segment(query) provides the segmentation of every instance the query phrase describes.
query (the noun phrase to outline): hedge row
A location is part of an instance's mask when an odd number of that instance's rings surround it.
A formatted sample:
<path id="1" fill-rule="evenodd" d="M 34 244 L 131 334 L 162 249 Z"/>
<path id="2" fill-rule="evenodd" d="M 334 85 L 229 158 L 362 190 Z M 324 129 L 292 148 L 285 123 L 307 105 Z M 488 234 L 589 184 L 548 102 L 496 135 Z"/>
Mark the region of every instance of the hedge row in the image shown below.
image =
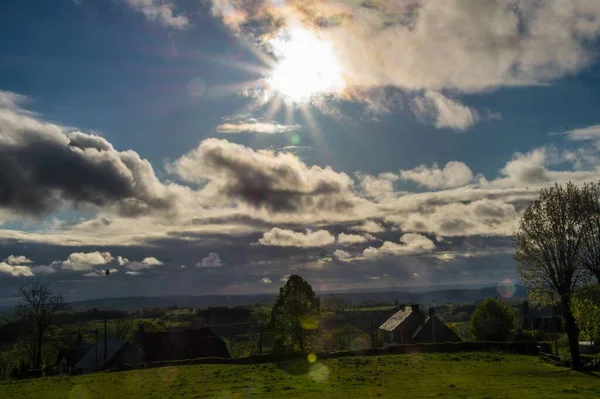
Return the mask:
<path id="1" fill-rule="evenodd" d="M 508 353 L 538 355 L 541 347 L 543 353 L 551 350 L 550 343 L 546 342 L 486 342 L 475 341 L 471 342 L 445 343 L 438 343 L 390 346 L 385 348 L 374 348 L 350 351 L 328 352 L 317 353 L 317 359 L 324 359 L 357 356 L 374 356 L 394 354 L 423 353 L 447 353 L 470 352 L 498 351 Z M 241 358 L 230 359 L 226 358 L 206 358 L 136 364 L 135 366 L 129 365 L 124 368 L 150 368 L 170 366 L 205 364 L 236 364 L 245 365 L 282 362 L 302 358 L 307 355 L 296 353 L 273 354 L 257 355 Z"/>

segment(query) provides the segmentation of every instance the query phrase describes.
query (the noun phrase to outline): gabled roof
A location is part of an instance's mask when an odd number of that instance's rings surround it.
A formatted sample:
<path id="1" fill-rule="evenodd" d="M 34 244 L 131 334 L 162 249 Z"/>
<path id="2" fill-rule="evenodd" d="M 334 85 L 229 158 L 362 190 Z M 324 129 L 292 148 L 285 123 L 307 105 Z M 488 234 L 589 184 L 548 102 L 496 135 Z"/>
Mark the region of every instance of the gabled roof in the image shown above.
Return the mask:
<path id="1" fill-rule="evenodd" d="M 107 355 L 105 360 L 104 355 L 104 340 L 99 340 L 97 344 L 97 352 L 94 343 L 84 357 L 81 358 L 75 365 L 74 369 L 93 370 L 99 370 L 103 369 L 105 365 L 111 361 L 113 357 L 118 353 L 121 348 L 127 344 L 127 341 L 123 340 L 107 340 Z"/>
<path id="2" fill-rule="evenodd" d="M 423 315 L 419 310 L 413 312 L 411 307 L 407 306 L 404 310 L 400 310 L 393 315 L 384 323 L 378 328 L 386 331 L 393 331 L 397 328 L 402 324 L 408 322 L 408 320 L 414 317 L 420 317 L 422 322 Z"/>
<path id="3" fill-rule="evenodd" d="M 229 358 L 230 356 L 224 341 L 209 328 L 191 328 L 175 329 L 163 332 L 149 332 L 141 333 L 139 337 L 140 346 L 144 353 L 146 361 L 182 360 L 209 357 L 216 357 Z"/>
<path id="4" fill-rule="evenodd" d="M 457 335 L 442 321 L 435 315 L 432 317 L 428 317 L 425 321 L 414 333 L 412 337 L 413 343 L 424 343 L 435 342 L 439 343 L 448 342 L 462 342 L 461 338 Z M 435 340 L 434 337 L 433 330 L 435 327 Z M 435 321 L 435 325 L 431 324 Z"/>
<path id="5" fill-rule="evenodd" d="M 58 365 L 64 357 L 66 359 L 69 366 L 73 366 L 85 356 L 94 346 L 94 344 L 84 344 L 77 347 L 64 349 L 60 350 L 57 359 L 56 364 Z"/>

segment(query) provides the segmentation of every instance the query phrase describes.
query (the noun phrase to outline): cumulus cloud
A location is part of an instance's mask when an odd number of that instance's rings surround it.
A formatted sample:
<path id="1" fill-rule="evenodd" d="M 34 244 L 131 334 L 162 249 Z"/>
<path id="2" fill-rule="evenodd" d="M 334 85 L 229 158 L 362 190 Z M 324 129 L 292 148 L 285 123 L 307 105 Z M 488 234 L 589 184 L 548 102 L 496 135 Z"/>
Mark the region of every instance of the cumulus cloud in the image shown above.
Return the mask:
<path id="1" fill-rule="evenodd" d="M 201 260 L 201 262 L 197 263 L 196 267 L 207 268 L 218 268 L 223 266 L 223 264 L 221 261 L 220 257 L 215 253 L 210 253 L 209 255 Z"/>
<path id="2" fill-rule="evenodd" d="M 0 262 L 0 274 L 7 274 L 14 277 L 18 277 L 21 276 L 26 277 L 30 277 L 34 275 L 30 267 L 22 265 L 12 265 L 5 262 Z"/>
<path id="3" fill-rule="evenodd" d="M 280 280 L 280 282 L 287 283 L 288 280 L 291 276 L 291 274 L 287 274 L 283 276 Z"/>
<path id="4" fill-rule="evenodd" d="M 110 252 L 104 252 L 94 251 L 96 252 L 84 253 L 71 253 L 66 260 L 53 262 L 54 265 L 59 265 L 63 270 L 82 271 L 91 271 L 93 267 L 100 266 L 107 264 L 114 260 Z"/>
<path id="5" fill-rule="evenodd" d="M 335 237 L 325 230 L 311 231 L 309 228 L 305 233 L 282 229 L 276 227 L 267 232 L 264 233 L 262 238 L 259 239 L 259 244 L 267 246 L 292 247 L 322 247 L 330 245 L 335 242 Z"/>
<path id="6" fill-rule="evenodd" d="M 308 28 L 317 30 L 322 38 L 331 42 L 350 86 L 358 84 L 368 87 L 396 86 L 410 90 L 434 90 L 451 89 L 466 92 L 484 91 L 504 86 L 516 86 L 537 84 L 578 72 L 590 64 L 594 57 L 593 49 L 585 45 L 600 35 L 600 3 L 587 0 L 514 1 L 510 0 L 449 0 L 441 2 L 437 0 L 381 0 L 366 2 L 347 0 L 308 2 L 304 0 L 286 0 L 285 8 L 274 2 L 261 1 L 213 0 L 213 13 L 221 17 L 231 29 L 257 36 L 266 36 L 287 26 L 302 24 Z"/>
<path id="7" fill-rule="evenodd" d="M 343 262 L 348 262 L 348 261 L 352 260 L 353 256 L 349 252 L 342 250 L 337 250 L 334 252 L 334 256 L 339 260 Z"/>
<path id="8" fill-rule="evenodd" d="M 363 256 L 368 259 L 372 259 L 384 256 L 394 256 L 415 255 L 429 252 L 435 249 L 435 244 L 428 238 L 420 234 L 408 233 L 401 236 L 399 244 L 389 241 L 385 241 L 382 246 L 377 248 L 371 247 L 368 248 L 363 251 Z"/>
<path id="9" fill-rule="evenodd" d="M 381 224 L 371 220 L 367 220 L 362 224 L 357 226 L 353 226 L 350 230 L 368 233 L 380 233 L 386 231 L 386 230 Z"/>
<path id="10" fill-rule="evenodd" d="M 16 213 L 38 216 L 55 210 L 65 202 L 100 207 L 115 207 L 124 216 L 135 216 L 153 211 L 169 210 L 173 208 L 184 189 L 177 186 L 165 186 L 157 178 L 150 163 L 133 151 L 118 151 L 105 139 L 97 135 L 68 130 L 63 127 L 39 120 L 35 116 L 18 109 L 0 107 L 0 207 Z"/>
<path id="11" fill-rule="evenodd" d="M 333 171 L 330 167 L 308 166 L 295 155 L 288 153 L 275 153 L 268 151 L 258 151 L 224 140 L 206 139 L 196 148 L 169 166 L 169 170 L 189 182 L 209 182 L 209 188 L 233 200 L 239 201 L 255 208 L 277 213 L 341 213 L 351 211 L 356 200 L 351 189 L 352 181 L 346 174 Z"/>
<path id="12" fill-rule="evenodd" d="M 31 267 L 32 272 L 36 275 L 46 275 L 55 273 L 56 271 L 52 266 L 42 265 L 38 265 L 40 266 L 35 266 Z"/>
<path id="13" fill-rule="evenodd" d="M 223 134 L 246 133 L 278 134 L 296 131 L 302 127 L 299 125 L 283 125 L 276 122 L 263 122 L 252 118 L 247 120 L 233 123 L 231 122 L 224 123 L 216 127 L 217 132 Z"/>
<path id="14" fill-rule="evenodd" d="M 413 169 L 400 171 L 400 177 L 404 180 L 410 180 L 429 188 L 450 188 L 463 186 L 469 183 L 473 180 L 473 174 L 470 168 L 462 162 L 453 161 L 447 163 L 442 170 L 435 162 L 431 168 L 425 165 L 420 165 Z"/>
<path id="15" fill-rule="evenodd" d="M 270 278 L 266 277 L 263 277 L 261 281 L 262 283 L 267 285 L 272 283 L 272 280 Z"/>
<path id="16" fill-rule="evenodd" d="M 121 0 L 133 10 L 143 15 L 147 20 L 160 23 L 164 26 L 178 29 L 182 29 L 189 26 L 189 19 L 184 14 L 176 14 L 174 2 L 171 0 Z"/>
<path id="17" fill-rule="evenodd" d="M 568 139 L 575 141 L 595 141 L 600 140 L 600 125 L 589 126 L 584 128 L 574 129 L 566 132 Z"/>
<path id="18" fill-rule="evenodd" d="M 126 263 L 125 268 L 129 271 L 139 272 L 140 271 L 153 269 L 157 267 L 161 266 L 165 263 L 154 257 L 145 257 L 141 262 L 137 261 Z M 126 274 L 131 274 L 130 272 Z"/>
<path id="19" fill-rule="evenodd" d="M 10 265 L 25 265 L 33 263 L 30 259 L 24 256 L 19 256 L 11 255 L 3 261 Z"/>
<path id="20" fill-rule="evenodd" d="M 357 177 L 359 181 L 360 187 L 365 196 L 377 199 L 382 199 L 394 193 L 394 182 L 400 178 L 396 174 L 390 173 L 383 173 L 376 176 L 360 173 L 356 173 Z"/>
<path id="21" fill-rule="evenodd" d="M 457 101 L 449 98 L 440 93 L 431 91 L 427 91 L 424 95 L 416 97 L 413 101 L 411 107 L 412 111 L 418 119 L 424 122 L 432 121 L 437 128 L 449 128 L 456 131 L 464 131 L 476 124 L 480 119 L 479 113 L 474 109 L 464 105 Z"/>
<path id="22" fill-rule="evenodd" d="M 367 242 L 376 240 L 376 238 L 369 234 L 358 235 L 354 234 L 350 234 L 340 233 L 337 238 L 339 244 L 344 246 L 348 246 L 366 243 Z"/>

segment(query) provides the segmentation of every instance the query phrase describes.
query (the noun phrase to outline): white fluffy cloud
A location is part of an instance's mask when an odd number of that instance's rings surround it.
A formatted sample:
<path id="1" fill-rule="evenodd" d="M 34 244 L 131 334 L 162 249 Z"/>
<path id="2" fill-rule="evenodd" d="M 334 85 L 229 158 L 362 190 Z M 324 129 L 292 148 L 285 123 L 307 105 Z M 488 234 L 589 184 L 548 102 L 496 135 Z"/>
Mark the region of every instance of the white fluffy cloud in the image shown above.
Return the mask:
<path id="1" fill-rule="evenodd" d="M 291 274 L 287 274 L 283 276 L 280 280 L 280 282 L 287 283 L 288 280 L 291 276 Z"/>
<path id="2" fill-rule="evenodd" d="M 174 1 L 170 0 L 123 0 L 131 9 L 143 15 L 147 20 L 160 23 L 164 26 L 178 29 L 182 29 L 189 26 L 189 20 L 185 15 L 176 13 L 175 8 Z"/>
<path id="3" fill-rule="evenodd" d="M 261 282 L 266 285 L 271 284 L 272 284 L 272 280 L 269 278 L 267 277 L 265 277 L 261 279 Z"/>
<path id="4" fill-rule="evenodd" d="M 376 238 L 371 235 L 367 233 L 361 235 L 351 234 L 340 233 L 337 238 L 337 240 L 340 245 L 347 246 L 353 245 L 362 244 L 367 242 L 376 240 Z"/>
<path id="5" fill-rule="evenodd" d="M 322 247 L 330 245 L 335 242 L 335 237 L 326 230 L 313 231 L 309 229 L 305 233 L 282 229 L 276 227 L 267 232 L 264 233 L 262 238 L 259 239 L 259 244 L 267 246 L 294 247 Z"/>
<path id="6" fill-rule="evenodd" d="M 201 262 L 197 263 L 196 267 L 207 268 L 218 268 L 223 266 L 223 264 L 219 256 L 215 253 L 209 253 L 209 255 L 201 260 Z"/>
<path id="7" fill-rule="evenodd" d="M 415 255 L 429 252 L 435 249 L 435 244 L 428 238 L 420 234 L 406 233 L 400 239 L 400 244 L 389 241 L 385 241 L 382 246 L 378 248 L 370 247 L 363 251 L 363 256 L 368 259 L 372 259 L 387 255 L 392 256 Z"/>
<path id="8" fill-rule="evenodd" d="M 71 253 L 65 261 L 61 261 L 53 262 L 53 264 L 61 266 L 63 270 L 82 271 L 91 271 L 93 267 L 104 265 L 114 260 L 110 252 L 104 252 L 94 251 L 96 252 L 84 253 Z"/>
<path id="9" fill-rule="evenodd" d="M 595 141 L 600 140 L 600 125 L 589 126 L 584 128 L 574 129 L 566 132 L 567 137 L 571 140 L 576 141 Z"/>
<path id="10" fill-rule="evenodd" d="M 462 104 L 456 100 L 451 99 L 438 92 L 428 91 L 424 95 L 416 97 L 413 101 L 411 108 L 416 117 L 423 122 L 428 122 L 432 121 L 437 128 L 449 128 L 456 131 L 466 131 L 480 120 L 480 115 L 476 110 Z"/>
<path id="11" fill-rule="evenodd" d="M 473 174 L 470 168 L 462 162 L 452 161 L 446 164 L 442 170 L 435 162 L 431 168 L 425 165 L 420 165 L 413 169 L 400 171 L 400 177 L 404 180 L 410 180 L 427 187 L 436 189 L 443 188 L 450 188 L 463 186 L 469 183 L 473 180 Z"/>
<path id="12" fill-rule="evenodd" d="M 34 275 L 30 267 L 22 265 L 15 265 L 9 264 L 5 262 L 0 262 L 0 274 L 7 274 L 14 277 L 24 276 L 25 277 L 30 277 Z"/>
<path id="13" fill-rule="evenodd" d="M 385 229 L 381 224 L 371 220 L 367 220 L 360 225 L 351 227 L 351 230 L 356 231 L 368 233 L 378 233 L 383 232 L 386 230 Z"/>
<path id="14" fill-rule="evenodd" d="M 3 261 L 10 265 L 25 265 L 33 263 L 32 260 L 31 260 L 24 256 L 19 256 L 11 255 Z"/>
<path id="15" fill-rule="evenodd" d="M 154 257 L 146 257 L 140 262 L 136 261 L 127 263 L 125 267 L 128 271 L 132 271 L 137 272 L 144 270 L 149 270 L 163 265 L 163 262 L 158 259 Z M 127 273 L 130 274 L 132 273 Z"/>

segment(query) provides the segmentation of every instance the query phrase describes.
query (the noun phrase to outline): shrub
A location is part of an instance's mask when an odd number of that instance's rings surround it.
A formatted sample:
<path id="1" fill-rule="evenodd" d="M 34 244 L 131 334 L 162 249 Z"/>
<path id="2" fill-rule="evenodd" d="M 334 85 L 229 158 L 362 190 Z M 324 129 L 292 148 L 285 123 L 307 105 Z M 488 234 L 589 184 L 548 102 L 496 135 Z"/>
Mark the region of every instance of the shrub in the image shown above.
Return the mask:
<path id="1" fill-rule="evenodd" d="M 516 332 L 516 314 L 512 307 L 496 298 L 488 298 L 478 305 L 472 317 L 471 324 L 471 330 L 473 335 L 477 340 L 484 341 L 508 341 L 512 339 Z"/>

